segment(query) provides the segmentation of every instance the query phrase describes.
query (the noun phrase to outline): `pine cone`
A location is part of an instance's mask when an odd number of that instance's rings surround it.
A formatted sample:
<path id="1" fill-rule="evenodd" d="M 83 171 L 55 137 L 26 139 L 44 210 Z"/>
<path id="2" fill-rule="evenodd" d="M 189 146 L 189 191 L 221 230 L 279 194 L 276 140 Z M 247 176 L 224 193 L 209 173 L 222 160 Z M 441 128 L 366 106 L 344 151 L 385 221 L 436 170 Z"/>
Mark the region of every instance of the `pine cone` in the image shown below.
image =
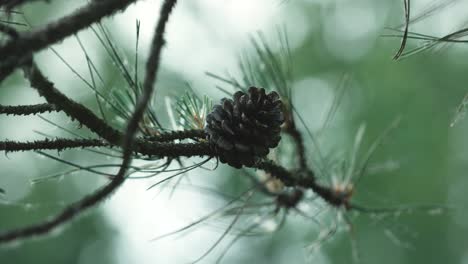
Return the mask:
<path id="1" fill-rule="evenodd" d="M 269 152 L 269 148 L 273 148 L 277 146 L 281 138 L 280 133 L 280 127 L 284 120 L 282 109 L 282 103 L 277 92 L 271 92 L 267 95 L 264 88 L 249 87 L 248 94 L 240 91 L 235 93 L 232 99 L 223 98 L 220 104 L 214 106 L 213 110 L 207 117 L 207 123 L 205 127 L 209 142 L 213 145 L 222 163 L 226 163 L 233 167 L 240 168 L 244 165 L 249 166 L 253 165 L 257 157 L 265 157 Z"/>

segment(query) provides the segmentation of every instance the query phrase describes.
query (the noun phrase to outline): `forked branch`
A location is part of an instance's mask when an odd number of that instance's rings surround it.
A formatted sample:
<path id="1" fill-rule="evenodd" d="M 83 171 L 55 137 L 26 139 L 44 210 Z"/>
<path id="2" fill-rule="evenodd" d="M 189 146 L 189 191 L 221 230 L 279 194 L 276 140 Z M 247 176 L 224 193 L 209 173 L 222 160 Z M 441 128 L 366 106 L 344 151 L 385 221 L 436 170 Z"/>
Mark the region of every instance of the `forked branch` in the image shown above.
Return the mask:
<path id="1" fill-rule="evenodd" d="M 103 0 L 99 1 L 91 1 L 85 6 L 68 15 L 48 24 L 43 27 L 33 31 L 21 34 L 16 38 L 10 40 L 0 47 L 0 82 L 14 70 L 14 69 L 27 62 L 29 57 L 35 52 L 39 51 L 68 37 L 88 27 L 92 24 L 119 11 L 123 10 L 137 0 Z"/>
<path id="2" fill-rule="evenodd" d="M 0 235 L 0 242 L 7 242 L 38 235 L 45 234 L 54 228 L 67 222 L 83 212 L 83 211 L 96 205 L 107 197 L 121 185 L 125 180 L 125 176 L 132 159 L 132 148 L 136 131 L 139 123 L 147 106 L 153 91 L 153 87 L 160 61 L 160 54 L 164 41 L 163 37 L 166 25 L 170 14 L 177 0 L 166 0 L 163 4 L 157 25 L 150 54 L 147 65 L 147 70 L 143 92 L 139 99 L 135 110 L 127 126 L 123 143 L 123 153 L 124 151 L 123 161 L 119 171 L 109 184 L 106 185 L 92 194 L 71 205 L 54 217 L 49 220 L 23 228 L 8 231 Z M 33 64 L 32 68 L 32 74 L 37 73 Z M 116 2 L 126 2 L 125 6 L 131 1 L 113 1 Z M 109 137 L 116 136 L 111 134 Z"/>

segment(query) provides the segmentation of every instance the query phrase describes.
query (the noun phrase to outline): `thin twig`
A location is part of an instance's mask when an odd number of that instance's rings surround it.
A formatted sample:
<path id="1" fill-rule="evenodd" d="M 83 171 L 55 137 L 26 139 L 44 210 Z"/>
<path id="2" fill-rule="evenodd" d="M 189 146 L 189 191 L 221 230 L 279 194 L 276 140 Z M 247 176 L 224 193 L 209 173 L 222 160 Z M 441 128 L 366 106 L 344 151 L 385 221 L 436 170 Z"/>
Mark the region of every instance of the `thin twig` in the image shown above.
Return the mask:
<path id="1" fill-rule="evenodd" d="M 400 57 L 403 53 L 407 43 L 408 37 L 409 28 L 410 22 L 410 0 L 403 0 L 404 4 L 405 16 L 405 23 L 404 32 L 402 37 L 402 41 L 399 49 L 392 59 L 396 60 L 400 58 Z"/>
<path id="2" fill-rule="evenodd" d="M 302 170 L 307 168 L 307 160 L 305 147 L 302 135 L 299 131 L 296 126 L 293 118 L 291 114 L 290 119 L 284 131 L 291 136 L 294 141 L 296 146 L 296 150 L 299 160 L 299 166 Z"/>

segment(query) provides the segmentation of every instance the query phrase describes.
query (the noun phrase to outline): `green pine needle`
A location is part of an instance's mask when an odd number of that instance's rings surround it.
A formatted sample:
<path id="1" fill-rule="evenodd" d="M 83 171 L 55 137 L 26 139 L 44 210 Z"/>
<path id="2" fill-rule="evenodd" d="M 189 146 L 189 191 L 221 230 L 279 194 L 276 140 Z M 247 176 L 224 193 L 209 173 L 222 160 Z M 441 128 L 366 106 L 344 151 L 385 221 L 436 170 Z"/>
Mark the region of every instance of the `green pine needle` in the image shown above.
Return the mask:
<path id="1" fill-rule="evenodd" d="M 206 122 L 206 118 L 208 114 L 211 110 L 213 106 L 212 102 L 206 95 L 201 99 L 192 91 L 186 91 L 184 95 L 176 101 L 176 111 L 178 115 L 178 124 L 184 129 L 203 129 Z"/>

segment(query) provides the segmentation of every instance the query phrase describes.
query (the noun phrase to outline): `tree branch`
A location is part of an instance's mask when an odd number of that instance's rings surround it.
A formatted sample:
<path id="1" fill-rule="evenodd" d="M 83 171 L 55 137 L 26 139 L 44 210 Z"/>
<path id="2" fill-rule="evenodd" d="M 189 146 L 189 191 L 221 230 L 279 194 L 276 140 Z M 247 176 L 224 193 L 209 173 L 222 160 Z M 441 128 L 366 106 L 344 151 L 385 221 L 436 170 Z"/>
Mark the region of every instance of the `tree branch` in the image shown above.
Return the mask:
<path id="1" fill-rule="evenodd" d="M 205 156 L 215 156 L 215 153 L 208 142 L 196 143 L 170 143 L 148 142 L 144 142 L 137 140 L 135 145 L 133 149 L 134 152 L 153 157 L 167 157 L 174 158 L 178 157 Z"/>
<path id="2" fill-rule="evenodd" d="M 97 139 L 67 139 L 60 138 L 52 140 L 48 139 L 29 142 L 5 141 L 0 141 L 0 151 L 11 152 L 19 151 L 42 150 L 54 150 L 61 151 L 66 149 L 75 148 L 100 147 L 106 146 L 110 146 L 109 144 L 101 140 Z"/>
<path id="3" fill-rule="evenodd" d="M 281 180 L 286 186 L 291 187 L 300 187 L 311 190 L 325 201 L 330 204 L 336 207 L 345 206 L 347 209 L 349 206 L 347 199 L 347 197 L 341 196 L 337 193 L 332 190 L 334 189 L 324 186 L 323 186 L 316 182 L 313 172 L 309 170 L 307 171 L 301 171 L 301 170 L 294 174 L 289 171 L 283 167 L 269 160 L 261 160 L 254 165 L 254 169 L 255 168 L 261 169 L 269 173 L 273 176 Z"/>
<path id="4" fill-rule="evenodd" d="M 40 28 L 31 32 L 21 34 L 16 38 L 12 39 L 0 47 L 0 81 L 10 74 L 15 68 L 26 62 L 25 60 L 34 53 L 60 41 L 69 36 L 75 34 L 79 31 L 99 21 L 103 18 L 111 15 L 118 11 L 123 10 L 137 0 L 94 0 L 85 6 L 80 8 L 71 14 L 63 17 Z"/>
<path id="5" fill-rule="evenodd" d="M 285 130 L 285 133 L 289 134 L 292 138 L 294 141 L 296 145 L 296 151 L 299 158 L 299 167 L 302 169 L 307 169 L 307 161 L 305 147 L 303 140 L 302 134 L 299 132 L 296 126 L 294 120 L 287 125 L 287 126 Z"/>
<path id="6" fill-rule="evenodd" d="M 62 110 L 70 117 L 77 120 L 81 124 L 86 126 L 92 131 L 113 145 L 120 145 L 120 141 L 122 136 L 120 132 L 110 126 L 105 122 L 94 114 L 91 110 L 69 98 L 54 87 L 53 83 L 48 80 L 44 76 L 35 63 L 32 61 L 29 67 L 24 67 L 24 72 L 26 77 L 30 82 L 31 86 L 37 90 L 41 96 L 42 96 L 46 99 L 48 103 L 55 105 L 58 109 Z"/>
<path id="7" fill-rule="evenodd" d="M 154 136 L 146 137 L 145 139 L 149 141 L 155 141 L 160 142 L 171 141 L 181 139 L 189 139 L 204 138 L 206 137 L 205 130 L 194 129 L 192 130 L 172 131 L 166 133 L 162 133 L 158 135 Z"/>
<path id="8" fill-rule="evenodd" d="M 27 57 L 27 66 L 23 67 L 24 74 L 29 81 L 32 87 L 36 89 L 47 101 L 58 109 L 63 111 L 74 120 L 75 119 L 86 126 L 92 131 L 104 139 L 115 145 L 119 145 L 122 134 L 108 125 L 101 119 L 94 114 L 94 113 L 84 106 L 74 101 L 66 96 L 54 87 L 53 83 L 46 78 L 39 69 L 31 57 Z M 14 28 L 6 25 L 0 24 L 0 30 L 11 37 L 14 41 L 18 38 L 19 34 Z M 2 73 L 0 70 L 0 76 Z"/>
<path id="9" fill-rule="evenodd" d="M 121 132 L 109 126 L 106 122 L 95 115 L 91 110 L 69 98 L 54 87 L 53 83 L 47 80 L 46 78 L 33 62 L 32 66 L 24 69 L 26 77 L 30 80 L 31 86 L 37 90 L 49 103 L 54 105 L 58 109 L 62 110 L 70 117 L 77 120 L 81 124 L 87 127 L 92 131 L 113 145 L 121 145 L 120 139 L 124 136 Z M 159 141 L 157 142 L 171 141 L 176 139 L 197 138 L 204 138 L 205 134 L 203 130 L 188 130 L 186 131 L 176 131 L 165 133 L 147 138 L 147 140 L 136 140 L 138 145 L 147 143 L 144 141 Z"/>
<path id="10" fill-rule="evenodd" d="M 13 115 L 34 115 L 47 112 L 53 112 L 58 111 L 54 105 L 50 104 L 38 104 L 34 105 L 30 105 L 10 106 L 0 105 L 0 114 Z"/>
<path id="11" fill-rule="evenodd" d="M 177 157 L 208 156 L 215 156 L 215 153 L 207 142 L 197 143 L 163 143 L 146 141 L 140 138 L 136 140 L 136 145 L 133 149 L 134 152 L 152 157 L 168 157 L 172 158 Z M 57 139 L 48 139 L 29 142 L 5 141 L 0 141 L 0 151 L 10 152 L 38 150 L 53 150 L 62 151 L 66 149 L 77 148 L 102 147 L 114 147 L 116 146 L 98 139 L 67 139 L 59 138 Z"/>

